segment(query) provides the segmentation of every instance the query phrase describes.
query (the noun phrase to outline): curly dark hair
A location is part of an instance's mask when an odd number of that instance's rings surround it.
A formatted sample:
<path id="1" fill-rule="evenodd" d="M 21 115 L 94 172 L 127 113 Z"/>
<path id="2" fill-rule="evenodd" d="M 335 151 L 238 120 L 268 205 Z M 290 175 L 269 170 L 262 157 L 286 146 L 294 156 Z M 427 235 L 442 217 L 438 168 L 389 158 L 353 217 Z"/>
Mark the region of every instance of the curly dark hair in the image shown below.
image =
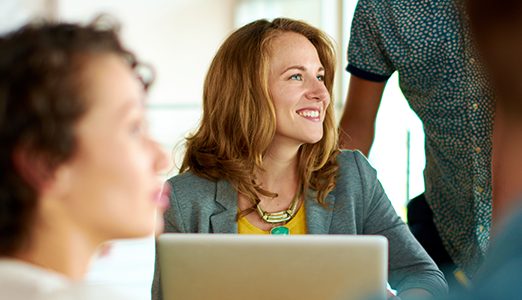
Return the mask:
<path id="1" fill-rule="evenodd" d="M 74 155 L 76 143 L 74 125 L 90 106 L 83 93 L 81 77 L 83 68 L 94 56 L 106 54 L 115 54 L 127 59 L 133 68 L 136 64 L 133 56 L 121 46 L 117 33 L 117 25 L 107 24 L 106 19 L 99 18 L 89 25 L 39 23 L 26 26 L 17 31 L 0 38 L 0 256 L 11 256 L 29 244 L 30 232 L 34 224 L 38 197 L 38 191 L 34 182 L 25 176 L 14 158 L 22 148 L 24 155 L 44 164 L 44 169 L 51 172 Z"/>

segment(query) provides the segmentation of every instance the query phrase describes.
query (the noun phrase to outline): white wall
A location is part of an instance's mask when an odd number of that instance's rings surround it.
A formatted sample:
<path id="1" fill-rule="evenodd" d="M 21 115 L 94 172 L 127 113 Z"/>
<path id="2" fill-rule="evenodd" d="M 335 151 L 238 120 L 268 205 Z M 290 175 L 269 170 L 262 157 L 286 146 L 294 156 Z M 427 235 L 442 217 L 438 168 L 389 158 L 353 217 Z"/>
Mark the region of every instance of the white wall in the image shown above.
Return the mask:
<path id="1" fill-rule="evenodd" d="M 124 44 L 136 54 L 140 60 L 150 63 L 154 66 L 157 72 L 157 80 L 151 89 L 148 102 L 152 105 L 161 105 L 195 103 L 201 102 L 202 82 L 210 61 L 224 37 L 232 30 L 233 7 L 232 0 L 116 0 L 91 0 L 87 1 L 67 0 L 59 0 L 58 14 L 62 20 L 76 22 L 89 20 L 101 13 L 107 13 L 115 17 L 123 24 L 121 38 Z"/>
<path id="2" fill-rule="evenodd" d="M 53 2 L 48 0 L 0 0 L 0 35 L 4 34 L 16 29 L 31 20 L 38 18 L 50 18 L 53 14 Z"/>
<path id="3" fill-rule="evenodd" d="M 125 46 L 132 50 L 140 60 L 151 64 L 156 71 L 156 80 L 150 90 L 148 112 L 151 134 L 170 151 L 182 138 L 189 131 L 196 126 L 201 114 L 202 90 L 204 78 L 209 65 L 220 44 L 233 29 L 234 0 L 95 0 L 86 1 L 68 0 L 59 0 L 58 13 L 61 20 L 73 22 L 83 22 L 91 20 L 100 13 L 106 13 L 114 17 L 122 23 L 121 38 Z"/>

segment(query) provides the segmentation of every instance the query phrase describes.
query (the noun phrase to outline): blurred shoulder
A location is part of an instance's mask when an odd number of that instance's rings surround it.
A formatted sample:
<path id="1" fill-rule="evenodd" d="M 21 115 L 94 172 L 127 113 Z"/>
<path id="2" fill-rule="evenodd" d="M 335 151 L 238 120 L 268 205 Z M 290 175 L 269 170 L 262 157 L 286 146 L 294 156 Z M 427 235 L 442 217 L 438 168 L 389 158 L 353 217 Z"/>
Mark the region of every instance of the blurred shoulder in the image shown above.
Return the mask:
<path id="1" fill-rule="evenodd" d="M 71 283 L 69 279 L 63 275 L 19 260 L 6 258 L 0 258 L 0 299 L 5 299 L 28 300 L 39 299 L 43 295 L 68 288 Z"/>

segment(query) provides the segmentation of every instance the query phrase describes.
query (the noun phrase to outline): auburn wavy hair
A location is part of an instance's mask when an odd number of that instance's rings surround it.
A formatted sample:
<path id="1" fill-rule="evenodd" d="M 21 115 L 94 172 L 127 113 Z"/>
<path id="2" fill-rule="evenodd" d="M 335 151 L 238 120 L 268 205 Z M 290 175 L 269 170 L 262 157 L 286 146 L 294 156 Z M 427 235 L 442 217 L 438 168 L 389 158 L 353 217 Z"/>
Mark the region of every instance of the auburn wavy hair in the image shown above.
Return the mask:
<path id="1" fill-rule="evenodd" d="M 331 98 L 334 80 L 336 58 L 333 42 L 324 32 L 303 22 L 279 17 L 271 22 L 267 20 L 258 20 L 244 26 L 231 34 L 219 49 L 211 64 L 204 83 L 203 102 L 203 116 L 198 130 L 186 139 L 186 151 L 180 173 L 190 170 L 200 176 L 213 181 L 220 180 L 228 180 L 236 189 L 250 200 L 252 206 L 242 212 L 237 217 L 253 212 L 260 200 L 257 193 L 273 197 L 278 195 L 262 189 L 256 181 L 256 170 L 263 170 L 263 157 L 275 134 L 276 128 L 276 117 L 272 99 L 268 87 L 269 53 L 271 41 L 285 32 L 294 32 L 305 36 L 315 47 L 325 71 L 324 82 Z M 334 116 L 333 105 L 329 105 L 326 110 L 322 138 L 318 143 L 302 145 L 299 151 L 298 175 L 308 196 L 315 198 L 321 206 L 328 207 L 323 200 L 335 186 L 339 166 L 336 157 L 340 152 L 337 146 L 338 139 Z"/>

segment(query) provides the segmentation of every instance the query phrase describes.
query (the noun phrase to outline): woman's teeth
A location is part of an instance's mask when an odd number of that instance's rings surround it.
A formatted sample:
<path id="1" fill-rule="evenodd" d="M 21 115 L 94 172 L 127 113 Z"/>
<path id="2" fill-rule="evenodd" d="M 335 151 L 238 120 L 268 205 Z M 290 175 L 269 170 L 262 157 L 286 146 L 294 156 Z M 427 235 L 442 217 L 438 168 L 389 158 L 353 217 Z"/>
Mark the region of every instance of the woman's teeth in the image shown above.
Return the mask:
<path id="1" fill-rule="evenodd" d="M 299 115 L 307 117 L 311 117 L 314 118 L 319 117 L 319 111 L 318 111 L 312 110 L 314 111 L 302 111 L 298 113 Z"/>

